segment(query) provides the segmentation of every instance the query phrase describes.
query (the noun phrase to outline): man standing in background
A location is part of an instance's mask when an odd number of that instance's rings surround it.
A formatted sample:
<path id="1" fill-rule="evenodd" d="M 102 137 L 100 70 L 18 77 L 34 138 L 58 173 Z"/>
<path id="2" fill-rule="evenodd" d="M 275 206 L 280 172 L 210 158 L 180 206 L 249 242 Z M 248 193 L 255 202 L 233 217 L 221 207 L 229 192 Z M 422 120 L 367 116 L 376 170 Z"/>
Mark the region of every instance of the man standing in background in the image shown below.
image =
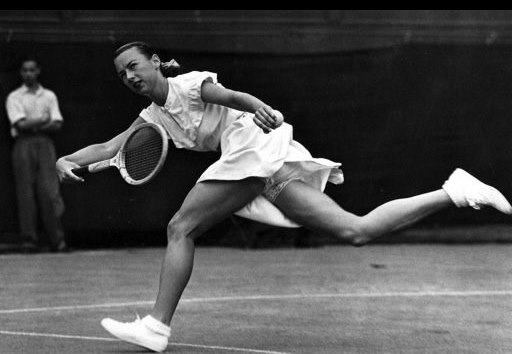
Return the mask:
<path id="1" fill-rule="evenodd" d="M 54 144 L 49 133 L 55 132 L 61 128 L 63 121 L 56 95 L 52 91 L 45 88 L 39 83 L 38 78 L 41 72 L 40 64 L 34 58 L 27 58 L 21 62 L 20 72 L 23 83 L 20 87 L 9 94 L 6 101 L 6 108 L 11 128 L 11 135 L 15 140 L 12 156 L 18 206 L 18 217 L 23 249 L 27 251 L 36 251 L 39 245 L 38 228 L 38 217 L 41 221 L 50 241 L 51 251 L 61 252 L 68 251 L 61 221 L 61 217 L 64 211 L 64 205 L 60 192 L 60 187 L 55 168 L 56 156 Z"/>

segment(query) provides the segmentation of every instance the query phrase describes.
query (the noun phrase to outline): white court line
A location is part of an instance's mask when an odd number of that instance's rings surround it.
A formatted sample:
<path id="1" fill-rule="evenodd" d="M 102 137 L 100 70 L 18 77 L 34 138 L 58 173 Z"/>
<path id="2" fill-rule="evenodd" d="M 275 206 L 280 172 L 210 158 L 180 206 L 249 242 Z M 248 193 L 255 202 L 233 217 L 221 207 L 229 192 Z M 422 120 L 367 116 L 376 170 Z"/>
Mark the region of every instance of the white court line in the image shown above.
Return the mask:
<path id="1" fill-rule="evenodd" d="M 344 293 L 310 294 L 295 294 L 273 295 L 260 295 L 217 297 L 196 298 L 182 299 L 182 303 L 220 302 L 231 301 L 254 301 L 277 300 L 309 299 L 336 298 L 379 298 L 402 297 L 450 297 L 497 296 L 512 296 L 512 290 L 493 290 L 489 291 L 436 291 L 414 292 L 394 292 L 372 293 Z M 0 314 L 9 314 L 35 312 L 43 312 L 90 309 L 151 305 L 155 301 L 136 301 L 132 302 L 95 304 L 63 306 L 10 309 L 0 310 Z"/>
<path id="2" fill-rule="evenodd" d="M 87 305 L 75 305 L 67 306 L 45 307 L 28 308 L 16 309 L 0 310 L 0 314 L 9 314 L 20 313 L 37 312 L 62 311 L 71 310 L 94 309 L 99 308 L 108 308 L 121 307 L 136 306 L 151 305 L 155 301 L 134 301 L 136 302 L 114 303 L 95 304 Z"/>
<path id="3" fill-rule="evenodd" d="M 66 339 L 90 340 L 99 341 L 119 341 L 118 339 L 99 337 L 83 336 L 67 335 L 48 333 L 21 332 L 17 331 L 8 331 L 0 330 L 0 335 L 12 335 L 19 336 L 40 337 L 55 338 Z M 171 342 L 168 346 L 183 347 L 189 347 L 207 349 L 211 349 L 231 351 L 252 353 L 269 354 L 291 354 L 289 353 L 263 350 L 233 347 L 203 345 L 184 343 Z"/>

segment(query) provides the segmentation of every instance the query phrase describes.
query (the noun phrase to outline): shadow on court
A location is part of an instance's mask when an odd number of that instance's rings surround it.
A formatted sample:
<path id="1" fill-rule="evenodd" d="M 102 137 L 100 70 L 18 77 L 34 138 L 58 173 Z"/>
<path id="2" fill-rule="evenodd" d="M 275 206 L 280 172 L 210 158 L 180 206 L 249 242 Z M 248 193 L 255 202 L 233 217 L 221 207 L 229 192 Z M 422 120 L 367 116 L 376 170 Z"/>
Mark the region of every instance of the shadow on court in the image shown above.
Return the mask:
<path id="1" fill-rule="evenodd" d="M 338 246 L 308 249 L 247 250 L 203 247 L 197 249 L 194 273 L 172 324 L 172 342 L 166 351 L 170 353 L 490 353 L 512 353 L 512 244 L 442 245 L 410 245 L 372 245 L 361 248 Z M 104 316 L 131 322 L 138 312 L 142 317 L 151 307 L 158 285 L 160 262 L 165 248 L 81 251 L 68 254 L 0 255 L 0 287 L 1 298 L 0 353 L 145 353 L 143 349 L 114 340 L 98 324 Z"/>

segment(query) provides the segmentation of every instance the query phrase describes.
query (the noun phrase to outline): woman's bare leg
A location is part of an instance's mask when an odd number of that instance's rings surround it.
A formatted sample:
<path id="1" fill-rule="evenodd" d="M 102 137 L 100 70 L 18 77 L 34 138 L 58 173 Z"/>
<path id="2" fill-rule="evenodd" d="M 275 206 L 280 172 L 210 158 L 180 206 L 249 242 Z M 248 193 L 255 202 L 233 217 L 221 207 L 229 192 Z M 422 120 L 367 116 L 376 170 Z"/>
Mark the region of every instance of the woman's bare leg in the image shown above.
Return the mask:
<path id="1" fill-rule="evenodd" d="M 325 194 L 299 181 L 291 181 L 277 197 L 275 204 L 291 219 L 311 229 L 330 234 L 349 241 L 356 245 L 362 245 L 378 237 L 407 227 L 431 214 L 449 206 L 470 207 L 477 209 L 484 207 L 492 207 L 505 214 L 512 215 L 512 206 L 501 192 L 495 188 L 480 181 L 462 169 L 457 168 L 442 185 L 442 189 L 407 198 L 394 200 L 383 204 L 364 216 L 357 216 L 344 210 Z"/>
<path id="2" fill-rule="evenodd" d="M 194 240 L 215 224 L 221 221 L 243 207 L 261 193 L 264 185 L 260 179 L 254 178 L 250 178 L 240 181 L 210 181 L 198 183 L 188 194 L 179 211 L 174 216 L 167 227 L 168 244 L 161 268 L 159 291 L 151 315 L 165 324 L 169 324 L 174 313 L 182 293 L 188 282 L 193 268 L 194 250 Z"/>
<path id="3" fill-rule="evenodd" d="M 368 242 L 375 238 L 407 227 L 431 214 L 453 205 L 453 203 L 447 193 L 442 189 L 408 198 L 394 200 L 383 204 L 364 216 L 358 216 L 343 209 L 327 195 L 315 189 L 300 181 L 291 181 L 283 190 L 274 202 L 288 217 L 302 225 L 313 230 L 326 233 L 348 241 L 356 245 L 360 245 Z"/>

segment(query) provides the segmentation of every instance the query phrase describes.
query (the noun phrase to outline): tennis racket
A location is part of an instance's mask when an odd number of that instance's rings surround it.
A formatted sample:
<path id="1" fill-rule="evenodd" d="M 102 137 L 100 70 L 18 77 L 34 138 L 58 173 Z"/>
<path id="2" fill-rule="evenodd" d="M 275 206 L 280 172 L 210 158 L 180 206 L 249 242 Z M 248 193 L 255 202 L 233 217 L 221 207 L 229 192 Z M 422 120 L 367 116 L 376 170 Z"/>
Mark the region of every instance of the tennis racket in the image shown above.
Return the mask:
<path id="1" fill-rule="evenodd" d="M 116 167 L 119 171 L 123 179 L 128 183 L 134 185 L 139 185 L 149 182 L 162 168 L 166 158 L 168 149 L 168 141 L 166 132 L 160 125 L 152 123 L 143 123 L 133 127 L 128 134 L 119 151 L 113 158 L 71 170 L 76 175 L 82 177 L 90 173 L 94 173 L 99 172 L 111 167 Z"/>

